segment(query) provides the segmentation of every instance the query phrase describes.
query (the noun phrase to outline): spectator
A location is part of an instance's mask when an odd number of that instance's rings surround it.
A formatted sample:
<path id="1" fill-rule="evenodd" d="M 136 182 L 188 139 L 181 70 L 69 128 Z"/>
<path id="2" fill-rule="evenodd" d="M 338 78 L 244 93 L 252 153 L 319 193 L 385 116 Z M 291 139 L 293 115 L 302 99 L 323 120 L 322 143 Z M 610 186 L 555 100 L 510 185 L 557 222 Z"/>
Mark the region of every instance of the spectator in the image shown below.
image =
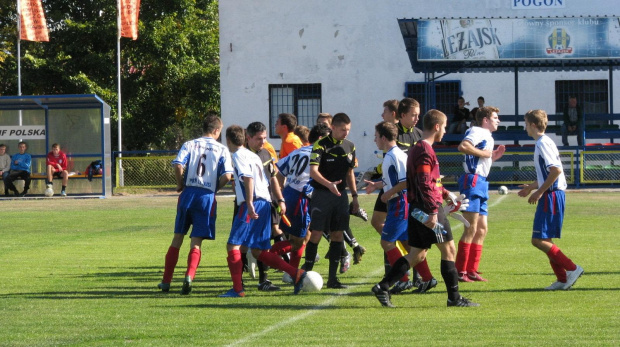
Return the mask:
<path id="1" fill-rule="evenodd" d="M 577 141 L 579 146 L 583 146 L 583 123 L 582 119 L 583 117 L 583 113 L 581 109 L 577 104 L 577 100 L 575 96 L 569 96 L 568 104 L 565 108 L 563 114 L 564 122 L 561 129 L 562 138 L 562 142 L 565 147 L 569 145 L 568 139 L 568 135 L 577 135 Z"/>
<path id="2" fill-rule="evenodd" d="M 464 134 L 467 128 L 467 124 L 466 124 L 470 117 L 470 110 L 464 106 L 469 104 L 469 102 L 466 103 L 464 97 L 458 97 L 458 106 L 455 107 L 454 112 L 453 118 L 449 128 L 448 133 L 455 134 Z"/>
<path id="3" fill-rule="evenodd" d="M 333 116 L 329 113 L 319 113 L 317 117 L 316 124 L 324 123 L 328 125 L 329 126 L 331 126 Z"/>
<path id="4" fill-rule="evenodd" d="M 53 189 L 52 181 L 54 177 L 62 178 L 61 196 L 66 197 L 66 187 L 68 182 L 67 159 L 65 153 L 60 150 L 60 146 L 57 142 L 52 145 L 52 151 L 47 154 L 46 163 L 47 168 L 46 171 L 47 176 L 46 183 L 47 188 Z"/>
<path id="5" fill-rule="evenodd" d="M 5 181 L 5 190 L 7 189 L 13 191 L 15 196 L 24 196 L 27 194 L 30 187 L 31 179 L 30 175 L 31 169 L 31 163 L 32 159 L 30 154 L 26 153 L 27 145 L 24 141 L 18 144 L 18 149 L 19 153 L 12 155 L 11 162 L 10 172 Z M 20 178 L 25 181 L 23 193 L 19 194 L 13 182 Z"/>
<path id="6" fill-rule="evenodd" d="M 6 145 L 4 144 L 0 144 L 0 174 L 2 178 L 3 182 L 9 174 L 10 170 L 11 162 L 11 157 L 7 154 L 6 153 Z M 5 184 L 5 195 L 8 196 L 9 192 L 7 187 Z"/>
<path id="7" fill-rule="evenodd" d="M 297 125 L 297 119 L 295 115 L 288 113 L 282 113 L 278 115 L 278 119 L 276 122 L 276 133 L 281 137 L 282 141 L 279 158 L 283 158 L 293 151 L 303 146 L 299 137 L 294 134 L 294 130 Z"/>
<path id="8" fill-rule="evenodd" d="M 471 125 L 472 126 L 478 126 L 476 118 L 476 115 L 479 109 L 483 107 L 484 107 L 485 101 L 484 97 L 483 96 L 479 96 L 477 100 L 478 106 L 472 109 L 470 113 Z"/>

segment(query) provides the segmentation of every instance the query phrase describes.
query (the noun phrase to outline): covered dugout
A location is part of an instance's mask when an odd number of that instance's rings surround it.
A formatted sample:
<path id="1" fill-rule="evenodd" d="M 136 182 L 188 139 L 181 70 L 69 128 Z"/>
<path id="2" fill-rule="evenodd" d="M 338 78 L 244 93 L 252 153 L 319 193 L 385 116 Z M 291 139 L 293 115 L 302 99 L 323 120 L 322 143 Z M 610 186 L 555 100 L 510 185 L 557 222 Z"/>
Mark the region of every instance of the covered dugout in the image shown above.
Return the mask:
<path id="1" fill-rule="evenodd" d="M 0 96 L 0 143 L 7 145 L 7 154 L 17 153 L 18 142 L 25 141 L 28 145 L 28 151 L 32 156 L 31 174 L 33 178 L 29 195 L 42 195 L 45 189 L 45 159 L 53 143 L 59 143 L 62 151 L 66 153 L 68 161 L 69 181 L 67 192 L 68 196 L 95 197 L 105 198 L 112 195 L 111 168 L 110 120 L 110 107 L 96 95 L 45 95 L 41 96 Z M 86 170 L 90 163 L 100 159 L 103 164 L 103 174 L 89 179 Z M 54 189 L 58 194 L 61 179 L 54 179 Z"/>

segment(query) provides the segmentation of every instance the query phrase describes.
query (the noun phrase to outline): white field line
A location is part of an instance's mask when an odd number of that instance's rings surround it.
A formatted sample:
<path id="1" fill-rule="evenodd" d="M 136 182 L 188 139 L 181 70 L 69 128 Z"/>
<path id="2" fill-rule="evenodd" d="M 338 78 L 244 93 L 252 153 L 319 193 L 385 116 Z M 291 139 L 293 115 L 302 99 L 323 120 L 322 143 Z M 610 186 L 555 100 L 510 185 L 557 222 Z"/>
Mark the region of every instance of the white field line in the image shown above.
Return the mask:
<path id="1" fill-rule="evenodd" d="M 337 295 L 331 297 L 302 313 L 279 322 L 264 329 L 229 344 L 226 346 L 232 346 L 243 345 L 257 338 L 277 329 L 284 327 L 310 316 L 316 313 L 320 310 L 329 306 L 340 297 L 348 294 L 353 289 L 357 287 L 357 286 L 349 286 L 348 289 L 337 293 Z M 383 267 L 380 267 L 362 280 L 364 281 L 377 276 L 380 272 L 384 271 Z M 492 203 L 489 207 L 494 207 L 506 198 L 506 194 Z M 454 225 L 455 228 L 463 225 L 459 222 Z"/>

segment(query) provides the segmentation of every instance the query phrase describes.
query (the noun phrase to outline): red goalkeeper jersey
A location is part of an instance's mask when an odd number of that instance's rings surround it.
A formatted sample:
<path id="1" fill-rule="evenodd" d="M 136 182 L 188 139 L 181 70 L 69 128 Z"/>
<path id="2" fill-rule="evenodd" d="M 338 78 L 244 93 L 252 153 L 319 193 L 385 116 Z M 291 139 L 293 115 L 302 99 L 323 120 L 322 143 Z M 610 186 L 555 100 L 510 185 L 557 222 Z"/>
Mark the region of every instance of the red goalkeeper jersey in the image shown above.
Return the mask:
<path id="1" fill-rule="evenodd" d="M 67 168 L 67 158 L 64 152 L 60 151 L 59 150 L 58 156 L 55 156 L 53 152 L 49 152 L 47 156 L 46 163 L 46 165 L 52 165 L 52 168 L 53 166 L 55 172 L 57 172 L 68 169 Z M 57 164 L 61 166 L 62 170 L 59 170 Z"/>

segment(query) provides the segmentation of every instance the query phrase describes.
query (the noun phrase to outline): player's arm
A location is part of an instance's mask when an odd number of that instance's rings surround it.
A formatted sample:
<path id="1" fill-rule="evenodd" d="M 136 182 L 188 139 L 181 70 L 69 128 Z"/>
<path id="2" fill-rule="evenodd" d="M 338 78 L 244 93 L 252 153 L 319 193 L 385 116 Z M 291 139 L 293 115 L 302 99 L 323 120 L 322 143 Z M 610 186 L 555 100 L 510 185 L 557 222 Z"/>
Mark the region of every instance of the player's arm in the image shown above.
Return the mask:
<path id="1" fill-rule="evenodd" d="M 562 173 L 563 171 L 561 167 L 553 166 L 549 168 L 549 175 L 543 183 L 528 199 L 528 203 L 532 204 L 536 204 L 538 200 L 542 197 L 543 193 L 548 190 Z"/>
<path id="2" fill-rule="evenodd" d="M 522 188 L 517 194 L 518 196 L 523 197 L 527 197 L 530 193 L 533 190 L 538 188 L 538 184 L 537 181 L 535 181 L 529 184 L 519 185 L 520 188 Z"/>
<path id="3" fill-rule="evenodd" d="M 506 149 L 504 145 L 499 145 L 492 153 L 492 161 L 494 162 L 502 157 L 505 152 L 505 148 Z"/>
<path id="4" fill-rule="evenodd" d="M 468 140 L 465 139 L 459 144 L 458 149 L 461 153 L 463 153 L 467 155 L 471 155 L 482 158 L 491 158 L 493 153 L 489 150 L 483 150 L 476 148 L 473 144 L 473 143 Z"/>
<path id="5" fill-rule="evenodd" d="M 284 187 L 286 180 L 286 178 L 279 170 L 276 175 L 276 178 L 280 187 Z"/>
<path id="6" fill-rule="evenodd" d="M 354 214 L 358 212 L 359 210 L 359 206 L 358 195 L 356 185 L 355 175 L 353 171 L 353 168 L 349 168 L 346 178 L 348 188 L 351 193 L 352 199 L 352 208 L 351 212 Z"/>
<path id="7" fill-rule="evenodd" d="M 385 191 L 383 195 L 381 197 L 382 202 L 387 203 L 394 195 L 399 193 L 407 188 L 407 183 L 406 181 L 402 181 L 397 184 L 387 191 Z"/>
<path id="8" fill-rule="evenodd" d="M 319 171 L 319 166 L 317 165 L 312 165 L 311 163 L 310 168 L 310 177 L 318 183 L 324 186 L 329 189 L 332 193 L 338 196 L 342 195 L 340 194 L 338 190 L 337 186 L 341 181 L 342 180 L 335 181 L 337 182 L 332 182 L 326 179 Z"/>
<path id="9" fill-rule="evenodd" d="M 176 190 L 177 192 L 181 192 L 184 188 L 185 187 L 183 173 L 184 173 L 184 169 L 183 165 L 179 164 L 174 164 L 174 169 L 175 177 L 177 185 Z"/>
<path id="10" fill-rule="evenodd" d="M 232 178 L 232 174 L 230 173 L 226 173 L 222 175 L 221 175 L 218 180 L 218 185 L 216 189 L 216 192 L 220 190 L 223 187 L 230 182 Z"/>
<path id="11" fill-rule="evenodd" d="M 247 208 L 247 213 L 250 218 L 254 219 L 258 219 L 259 216 L 256 213 L 253 205 L 254 191 L 254 182 L 252 177 L 243 176 L 239 179 L 242 179 L 245 187 L 245 196 L 246 194 L 245 200 Z"/>
<path id="12" fill-rule="evenodd" d="M 369 194 L 376 190 L 381 189 L 385 186 L 384 182 L 382 181 L 372 181 L 365 179 L 364 180 L 365 185 L 366 183 L 366 187 L 364 188 L 367 194 Z"/>
<path id="13" fill-rule="evenodd" d="M 270 179 L 270 185 L 274 196 L 276 197 L 278 205 L 281 209 L 278 211 L 281 215 L 285 214 L 286 210 L 286 206 L 285 201 L 283 197 L 281 188 L 277 178 L 277 173 L 276 176 L 272 176 Z"/>

